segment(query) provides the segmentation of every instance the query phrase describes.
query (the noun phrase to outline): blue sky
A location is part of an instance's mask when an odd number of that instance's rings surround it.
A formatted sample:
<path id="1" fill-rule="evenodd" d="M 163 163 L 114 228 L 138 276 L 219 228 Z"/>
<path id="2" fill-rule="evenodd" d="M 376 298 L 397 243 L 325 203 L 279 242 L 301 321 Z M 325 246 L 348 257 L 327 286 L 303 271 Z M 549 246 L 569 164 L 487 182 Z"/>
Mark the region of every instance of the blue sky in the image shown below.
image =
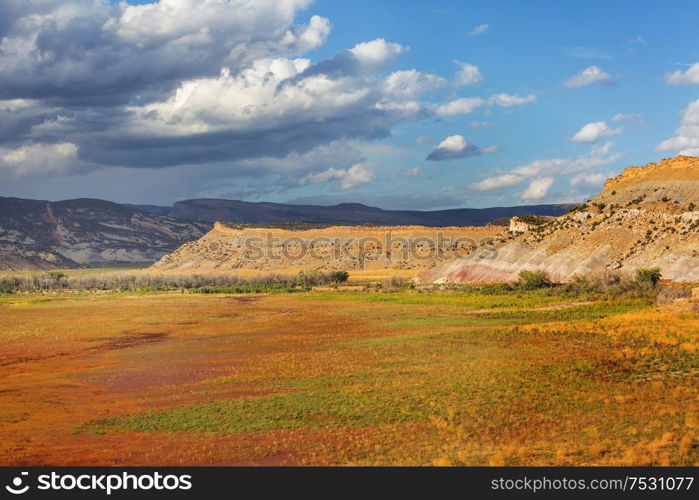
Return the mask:
<path id="1" fill-rule="evenodd" d="M 170 0 L 133 7 L 90 0 L 66 0 L 54 11 L 39 3 L 9 0 L 0 29 L 6 54 L 0 57 L 0 113 L 4 107 L 5 136 L 0 145 L 0 195 L 45 198 L 97 197 L 132 203 L 169 203 L 184 198 L 209 197 L 330 204 L 352 200 L 386 208 L 431 209 L 583 201 L 598 192 L 604 180 L 625 168 L 681 153 L 699 155 L 699 70 L 698 3 L 687 1 L 661 5 L 656 2 L 443 2 L 266 0 L 258 2 Z M 37 39 L 52 42 L 29 51 L 20 42 Z M 27 28 L 26 18 L 40 13 L 44 24 Z M 51 64 L 37 62 L 35 54 L 43 50 Z M 266 71 L 273 75 L 275 92 L 262 77 Z"/>

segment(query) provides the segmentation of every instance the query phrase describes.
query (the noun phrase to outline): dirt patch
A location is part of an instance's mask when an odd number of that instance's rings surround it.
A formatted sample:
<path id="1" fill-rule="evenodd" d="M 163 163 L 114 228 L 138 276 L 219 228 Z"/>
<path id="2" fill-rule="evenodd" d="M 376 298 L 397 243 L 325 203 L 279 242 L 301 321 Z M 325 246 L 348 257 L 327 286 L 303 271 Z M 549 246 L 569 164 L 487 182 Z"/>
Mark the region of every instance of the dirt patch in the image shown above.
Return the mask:
<path id="1" fill-rule="evenodd" d="M 135 346 L 140 345 L 164 341 L 170 334 L 163 332 L 157 332 L 155 333 L 126 333 L 125 335 L 110 337 L 102 337 L 87 339 L 91 341 L 106 342 L 89 350 L 108 350 L 123 349 Z"/>
<path id="2" fill-rule="evenodd" d="M 261 298 L 258 296 L 240 296 L 238 297 L 232 297 L 228 299 L 234 302 L 242 304 L 250 304 L 258 302 Z"/>

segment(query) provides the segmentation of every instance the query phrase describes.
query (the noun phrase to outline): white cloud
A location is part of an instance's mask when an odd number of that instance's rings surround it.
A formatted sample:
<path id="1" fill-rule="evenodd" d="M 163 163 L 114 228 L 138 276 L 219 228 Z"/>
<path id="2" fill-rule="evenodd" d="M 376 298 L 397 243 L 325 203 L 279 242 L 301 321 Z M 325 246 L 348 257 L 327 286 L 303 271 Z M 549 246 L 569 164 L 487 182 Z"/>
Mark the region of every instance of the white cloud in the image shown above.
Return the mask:
<path id="1" fill-rule="evenodd" d="M 456 64 L 460 66 L 461 69 L 455 74 L 454 83 L 457 86 L 473 86 L 480 85 L 484 80 L 482 75 L 478 67 L 474 65 L 465 62 L 455 61 Z"/>
<path id="2" fill-rule="evenodd" d="M 386 67 L 392 63 L 402 54 L 409 49 L 396 43 L 389 43 L 382 39 L 377 39 L 372 41 L 359 43 L 349 51 L 362 65 L 372 70 L 377 70 Z"/>
<path id="3" fill-rule="evenodd" d="M 373 182 L 376 178 L 374 171 L 376 164 L 368 162 L 357 163 L 346 169 L 330 168 L 324 171 L 309 174 L 300 180 L 299 185 L 326 183 L 333 180 L 339 180 L 341 189 L 348 190 L 369 183 Z"/>
<path id="4" fill-rule="evenodd" d="M 492 96 L 488 99 L 488 104 L 492 106 L 496 105 L 502 107 L 507 107 L 523 105 L 530 103 L 535 102 L 537 99 L 536 95 L 532 94 L 525 96 L 514 95 L 510 95 L 505 93 L 500 93 Z"/>
<path id="5" fill-rule="evenodd" d="M 430 145 L 435 143 L 437 141 L 433 138 L 428 136 L 420 135 L 415 139 L 415 143 L 417 144 L 424 145 Z"/>
<path id="6" fill-rule="evenodd" d="M 604 155 L 596 155 L 591 150 L 590 154 L 586 154 L 572 159 L 569 158 L 536 160 L 517 167 L 512 170 L 513 173 L 530 177 L 545 175 L 568 175 L 577 173 L 583 171 L 587 171 L 614 163 L 622 156 L 618 153 L 611 153 Z"/>
<path id="7" fill-rule="evenodd" d="M 96 0 L 27 1 L 21 0 L 3 0 L 2 24 L 9 27 L 0 39 L 0 88 L 21 98 L 31 95 L 74 100 L 92 98 L 91 103 L 113 101 L 128 102 L 133 94 L 144 95 L 169 89 L 174 80 L 212 75 L 218 72 L 223 64 L 235 71 L 259 58 L 293 56 L 318 47 L 324 43 L 330 31 L 329 20 L 313 15 L 306 25 L 294 25 L 296 15 L 311 4 L 310 0 L 166 0 L 137 5 Z"/>
<path id="8" fill-rule="evenodd" d="M 548 191 L 554 182 L 554 177 L 545 177 L 543 178 L 533 180 L 525 190 L 520 194 L 520 198 L 525 201 L 530 201 L 539 200 L 545 197 L 548 193 Z"/>
<path id="9" fill-rule="evenodd" d="M 592 145 L 590 152 L 592 155 L 606 155 L 610 153 L 612 148 L 614 145 L 614 141 L 607 141 L 603 144 L 599 145 Z"/>
<path id="10" fill-rule="evenodd" d="M 490 191 L 514 186 L 520 183 L 526 179 L 524 176 L 513 174 L 503 174 L 487 178 L 479 182 L 470 184 L 469 187 L 477 191 Z"/>
<path id="11" fill-rule="evenodd" d="M 499 93 L 491 96 L 486 100 L 482 98 L 460 98 L 438 106 L 435 113 L 439 116 L 451 116 L 463 114 L 469 114 L 480 108 L 487 106 L 497 106 L 506 108 L 508 107 L 525 105 L 537 101 L 536 95 L 532 94 L 526 96 L 512 95 L 504 93 Z"/>
<path id="12" fill-rule="evenodd" d="M 522 195 L 522 199 L 529 200 L 540 199 L 547 196 L 549 188 L 559 179 L 567 180 L 578 176 L 574 186 L 589 186 L 585 181 L 593 181 L 603 174 L 598 170 L 617 161 L 622 155 L 610 151 L 612 143 L 608 143 L 608 147 L 593 148 L 587 153 L 575 158 L 559 158 L 535 160 L 528 163 L 517 166 L 506 172 L 496 172 L 484 179 L 468 186 L 472 191 L 495 191 L 516 186 L 529 180 L 529 185 Z M 540 182 L 543 178 L 547 182 Z"/>
<path id="13" fill-rule="evenodd" d="M 20 110 L 32 107 L 37 105 L 37 101 L 29 99 L 12 99 L 8 100 L 0 100 L 0 110 L 1 110 L 13 113 Z"/>
<path id="14" fill-rule="evenodd" d="M 615 122 L 633 122 L 638 121 L 642 118 L 640 113 L 627 113 L 629 114 L 622 113 L 618 113 L 611 119 Z"/>
<path id="15" fill-rule="evenodd" d="M 591 143 L 596 142 L 602 138 L 615 136 L 623 133 L 623 128 L 611 128 L 603 121 L 599 121 L 597 122 L 592 122 L 585 125 L 575 134 L 569 139 L 571 142 L 584 143 Z"/>
<path id="16" fill-rule="evenodd" d="M 384 93 L 392 98 L 401 99 L 413 99 L 426 92 L 442 87 L 447 84 L 447 80 L 441 77 L 434 75 L 421 73 L 414 69 L 411 70 L 397 71 L 388 76 L 384 82 Z"/>
<path id="17" fill-rule="evenodd" d="M 665 74 L 666 82 L 671 85 L 699 85 L 699 63 L 695 63 L 684 72 L 677 70 L 672 73 Z"/>
<path id="18" fill-rule="evenodd" d="M 690 103 L 684 111 L 682 117 L 680 125 L 676 132 L 677 136 L 662 141 L 656 148 L 657 151 L 673 151 L 688 155 L 699 155 L 699 99 Z"/>
<path id="19" fill-rule="evenodd" d="M 0 168 L 10 169 L 15 176 L 20 177 L 54 175 L 67 173 L 77 168 L 78 154 L 78 146 L 72 143 L 65 142 L 52 144 L 27 144 L 14 149 L 0 149 Z"/>
<path id="20" fill-rule="evenodd" d="M 472 37 L 478 36 L 484 34 L 489 29 L 489 25 L 487 24 L 482 24 L 475 27 L 469 32 L 469 36 Z"/>
<path id="21" fill-rule="evenodd" d="M 259 39 L 260 35 L 277 39 L 285 46 L 296 46 L 296 50 L 305 51 L 318 47 L 324 42 L 330 30 L 329 20 L 314 15 L 308 25 L 294 29 L 289 28 L 297 12 L 310 6 L 311 0 L 296 0 L 284 1 L 264 0 L 252 3 L 242 0 L 162 0 L 141 5 L 129 5 L 123 2 L 119 5 L 120 13 L 106 21 L 103 26 L 104 31 L 115 33 L 122 41 L 141 47 L 166 44 L 186 46 L 207 46 L 216 40 L 225 39 L 228 43 Z"/>
<path id="22" fill-rule="evenodd" d="M 598 188 L 602 186 L 606 181 L 609 177 L 609 174 L 601 173 L 581 173 L 577 174 L 571 178 L 571 186 L 585 186 Z"/>
<path id="23" fill-rule="evenodd" d="M 590 66 L 577 74 L 565 81 L 562 85 L 568 88 L 577 88 L 589 85 L 595 83 L 611 83 L 612 79 L 610 75 L 606 73 L 600 68 L 596 66 Z"/>
<path id="24" fill-rule="evenodd" d="M 486 105 L 486 101 L 481 98 L 460 98 L 439 106 L 435 109 L 438 116 L 450 116 L 462 114 L 469 114 Z"/>
<path id="25" fill-rule="evenodd" d="M 217 131 L 252 130 L 263 130 L 308 120 L 322 120 L 343 114 L 354 114 L 359 106 L 367 107 L 371 89 L 350 78 L 336 78 L 320 73 L 295 81 L 291 80 L 310 67 L 308 59 L 263 59 L 257 61 L 249 68 L 236 75 L 225 70 L 217 77 L 185 81 L 168 100 L 131 108 L 132 118 L 131 127 L 134 132 L 152 135 L 190 135 Z"/>
<path id="26" fill-rule="evenodd" d="M 470 143 L 461 135 L 454 135 L 446 138 L 430 153 L 426 159 L 432 161 L 438 161 L 449 160 L 481 155 L 485 153 L 493 153 L 498 150 L 494 145 L 486 148 L 480 148 Z"/>

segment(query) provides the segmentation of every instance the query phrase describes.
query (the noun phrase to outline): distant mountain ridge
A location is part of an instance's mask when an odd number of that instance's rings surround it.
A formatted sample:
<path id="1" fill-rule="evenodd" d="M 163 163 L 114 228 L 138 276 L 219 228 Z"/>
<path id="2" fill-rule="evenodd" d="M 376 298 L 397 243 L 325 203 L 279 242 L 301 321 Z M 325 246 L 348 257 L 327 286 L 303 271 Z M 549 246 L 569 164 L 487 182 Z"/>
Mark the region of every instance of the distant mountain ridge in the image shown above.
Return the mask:
<path id="1" fill-rule="evenodd" d="M 333 206 L 296 205 L 272 203 L 253 203 L 233 200 L 199 199 L 178 202 L 170 207 L 151 205 L 130 205 L 95 199 L 76 199 L 56 202 L 6 197 L 0 197 L 0 270 L 50 269 L 122 263 L 152 263 L 186 243 L 198 239 L 212 228 L 215 221 L 262 225 L 306 223 L 333 225 L 419 225 L 435 227 L 444 226 L 483 226 L 495 220 L 524 214 L 559 215 L 569 209 L 571 205 L 544 205 L 482 209 L 459 209 L 428 212 L 386 210 L 353 203 L 345 203 Z"/>
<path id="2" fill-rule="evenodd" d="M 206 223 L 179 220 L 136 210 L 127 206 L 102 200 L 80 199 L 55 202 L 0 197 L 0 270 L 21 270 L 67 268 L 99 264 L 152 262 L 186 242 L 199 237 L 210 229 L 211 225 Z"/>
<path id="3" fill-rule="evenodd" d="M 482 226 L 499 219 L 522 215 L 543 215 L 558 216 L 568 211 L 573 205 L 569 204 L 537 205 L 475 209 L 465 208 L 432 211 L 386 210 L 357 203 L 343 203 L 331 206 L 300 205 L 264 202 L 250 202 L 220 199 L 194 199 L 176 202 L 172 207 L 148 205 L 129 205 L 134 208 L 142 211 L 174 218 L 200 221 L 212 223 L 218 221 L 240 224 L 282 224 L 305 223 L 344 225 L 372 224 L 379 225 L 419 225 L 431 227 L 452 226 Z"/>

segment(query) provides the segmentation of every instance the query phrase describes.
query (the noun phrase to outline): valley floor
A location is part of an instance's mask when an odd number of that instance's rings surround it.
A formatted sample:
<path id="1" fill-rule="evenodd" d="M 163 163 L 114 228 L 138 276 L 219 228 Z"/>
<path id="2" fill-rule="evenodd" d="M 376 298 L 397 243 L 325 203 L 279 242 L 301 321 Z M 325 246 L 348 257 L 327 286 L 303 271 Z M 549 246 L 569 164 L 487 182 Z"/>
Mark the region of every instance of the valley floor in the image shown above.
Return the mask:
<path id="1" fill-rule="evenodd" d="M 591 301 L 539 291 L 485 295 L 470 291 L 419 292 L 414 290 L 392 293 L 329 290 L 287 294 L 231 296 L 170 293 L 11 295 L 0 298 L 0 465 L 182 465 L 237 464 L 546 465 L 621 464 L 696 465 L 699 461 L 699 315 L 686 305 L 658 307 L 643 298 Z"/>

